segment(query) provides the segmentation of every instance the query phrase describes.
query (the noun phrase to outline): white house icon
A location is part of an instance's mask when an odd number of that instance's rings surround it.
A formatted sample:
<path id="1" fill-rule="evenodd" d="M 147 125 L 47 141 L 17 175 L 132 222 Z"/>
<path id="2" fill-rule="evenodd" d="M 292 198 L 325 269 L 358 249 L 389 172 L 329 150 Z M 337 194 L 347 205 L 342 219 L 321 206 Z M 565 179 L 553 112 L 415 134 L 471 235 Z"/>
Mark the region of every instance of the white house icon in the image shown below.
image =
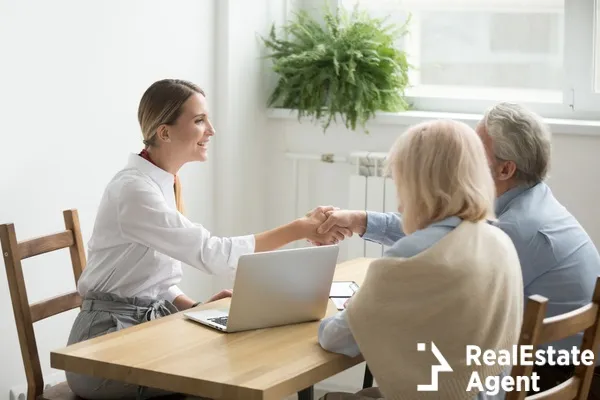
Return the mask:
<path id="1" fill-rule="evenodd" d="M 432 366 L 431 379 L 431 384 L 427 385 L 418 385 L 417 388 L 418 391 L 438 391 L 438 376 L 439 372 L 452 372 L 453 370 L 447 361 L 433 342 L 431 342 L 431 350 L 435 357 L 436 357 L 440 364 Z M 426 351 L 426 343 L 417 343 L 417 351 Z"/>

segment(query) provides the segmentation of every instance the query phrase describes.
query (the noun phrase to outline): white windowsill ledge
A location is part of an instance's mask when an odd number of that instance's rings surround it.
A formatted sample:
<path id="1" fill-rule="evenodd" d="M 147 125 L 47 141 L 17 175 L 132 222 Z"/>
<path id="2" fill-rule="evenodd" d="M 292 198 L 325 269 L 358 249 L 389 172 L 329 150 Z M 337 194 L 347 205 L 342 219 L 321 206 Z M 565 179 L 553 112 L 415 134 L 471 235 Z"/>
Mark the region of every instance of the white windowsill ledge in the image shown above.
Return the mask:
<path id="1" fill-rule="evenodd" d="M 482 115 L 421 111 L 407 111 L 398 113 L 389 113 L 383 112 L 377 113 L 376 118 L 372 120 L 367 124 L 371 126 L 381 124 L 393 124 L 405 126 L 411 125 L 433 119 L 454 119 L 468 124 L 473 126 L 482 119 Z M 600 136 L 600 121 L 594 120 L 554 119 L 544 119 L 551 129 L 553 134 L 570 135 L 579 135 Z M 272 108 L 268 110 L 267 116 L 271 119 L 297 119 L 297 113 L 295 110 Z"/>

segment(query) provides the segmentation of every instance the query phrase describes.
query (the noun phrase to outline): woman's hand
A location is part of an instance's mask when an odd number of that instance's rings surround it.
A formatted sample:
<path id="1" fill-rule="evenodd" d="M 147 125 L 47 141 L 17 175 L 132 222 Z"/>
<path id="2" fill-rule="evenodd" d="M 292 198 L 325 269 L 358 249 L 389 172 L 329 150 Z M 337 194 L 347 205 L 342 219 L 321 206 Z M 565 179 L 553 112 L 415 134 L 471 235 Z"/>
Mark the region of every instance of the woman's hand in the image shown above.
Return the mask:
<path id="1" fill-rule="evenodd" d="M 290 223 L 268 231 L 260 233 L 255 235 L 255 252 L 271 251 L 283 246 L 294 241 L 306 239 L 310 242 L 317 245 L 330 244 L 335 244 L 342 240 L 347 236 L 352 236 L 352 231 L 345 227 L 332 227 L 329 231 L 318 235 L 317 230 L 327 218 L 326 212 L 336 210 L 336 208 L 331 206 L 326 207 L 318 207 L 305 215 L 307 216 L 296 219 Z"/>
<path id="2" fill-rule="evenodd" d="M 230 289 L 225 289 L 214 295 L 205 302 L 208 303 L 222 299 L 229 297 L 232 297 L 232 290 Z"/>
<path id="3" fill-rule="evenodd" d="M 317 245 L 336 244 L 346 238 L 352 236 L 352 231 L 346 227 L 335 226 L 331 228 L 325 233 L 321 234 L 317 233 L 318 228 L 326 221 L 329 213 L 339 209 L 331 206 L 322 206 L 316 208 L 305 215 L 301 220 L 303 224 L 304 236 L 312 243 Z"/>

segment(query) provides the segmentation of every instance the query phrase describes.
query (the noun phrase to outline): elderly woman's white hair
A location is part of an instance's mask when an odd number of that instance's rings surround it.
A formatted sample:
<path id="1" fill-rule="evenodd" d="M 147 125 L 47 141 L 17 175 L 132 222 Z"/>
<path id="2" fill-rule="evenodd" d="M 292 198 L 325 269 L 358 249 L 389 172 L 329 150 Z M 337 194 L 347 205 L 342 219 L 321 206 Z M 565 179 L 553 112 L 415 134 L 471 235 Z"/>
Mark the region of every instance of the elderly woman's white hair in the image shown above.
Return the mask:
<path id="1" fill-rule="evenodd" d="M 408 234 L 451 216 L 456 216 L 472 222 L 495 218 L 494 211 L 495 187 L 481 140 L 472 128 L 463 123 L 450 120 L 437 120 L 419 124 L 411 127 L 397 139 L 390 151 L 387 160 L 387 167 L 396 184 L 398 198 L 403 216 L 403 229 Z"/>

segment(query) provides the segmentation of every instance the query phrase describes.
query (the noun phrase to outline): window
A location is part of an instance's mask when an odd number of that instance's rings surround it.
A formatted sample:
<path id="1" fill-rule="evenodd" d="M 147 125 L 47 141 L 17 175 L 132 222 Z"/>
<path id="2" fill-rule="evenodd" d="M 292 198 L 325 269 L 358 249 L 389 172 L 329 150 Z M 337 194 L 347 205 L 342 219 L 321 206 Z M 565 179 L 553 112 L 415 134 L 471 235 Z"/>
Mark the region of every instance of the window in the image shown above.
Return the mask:
<path id="1" fill-rule="evenodd" d="M 538 0 L 338 0 L 343 7 L 351 9 L 358 3 L 359 7 L 378 17 L 388 16 L 390 22 L 403 23 L 410 14 L 409 34 L 398 45 L 406 51 L 412 64 L 418 67 L 410 73 L 411 86 L 406 93 L 417 109 L 423 110 L 474 113 L 481 113 L 483 109 L 499 101 L 515 101 L 528 105 L 547 117 L 578 118 L 600 118 L 600 50 L 594 51 L 600 40 L 600 12 L 593 4 L 600 1 Z"/>

